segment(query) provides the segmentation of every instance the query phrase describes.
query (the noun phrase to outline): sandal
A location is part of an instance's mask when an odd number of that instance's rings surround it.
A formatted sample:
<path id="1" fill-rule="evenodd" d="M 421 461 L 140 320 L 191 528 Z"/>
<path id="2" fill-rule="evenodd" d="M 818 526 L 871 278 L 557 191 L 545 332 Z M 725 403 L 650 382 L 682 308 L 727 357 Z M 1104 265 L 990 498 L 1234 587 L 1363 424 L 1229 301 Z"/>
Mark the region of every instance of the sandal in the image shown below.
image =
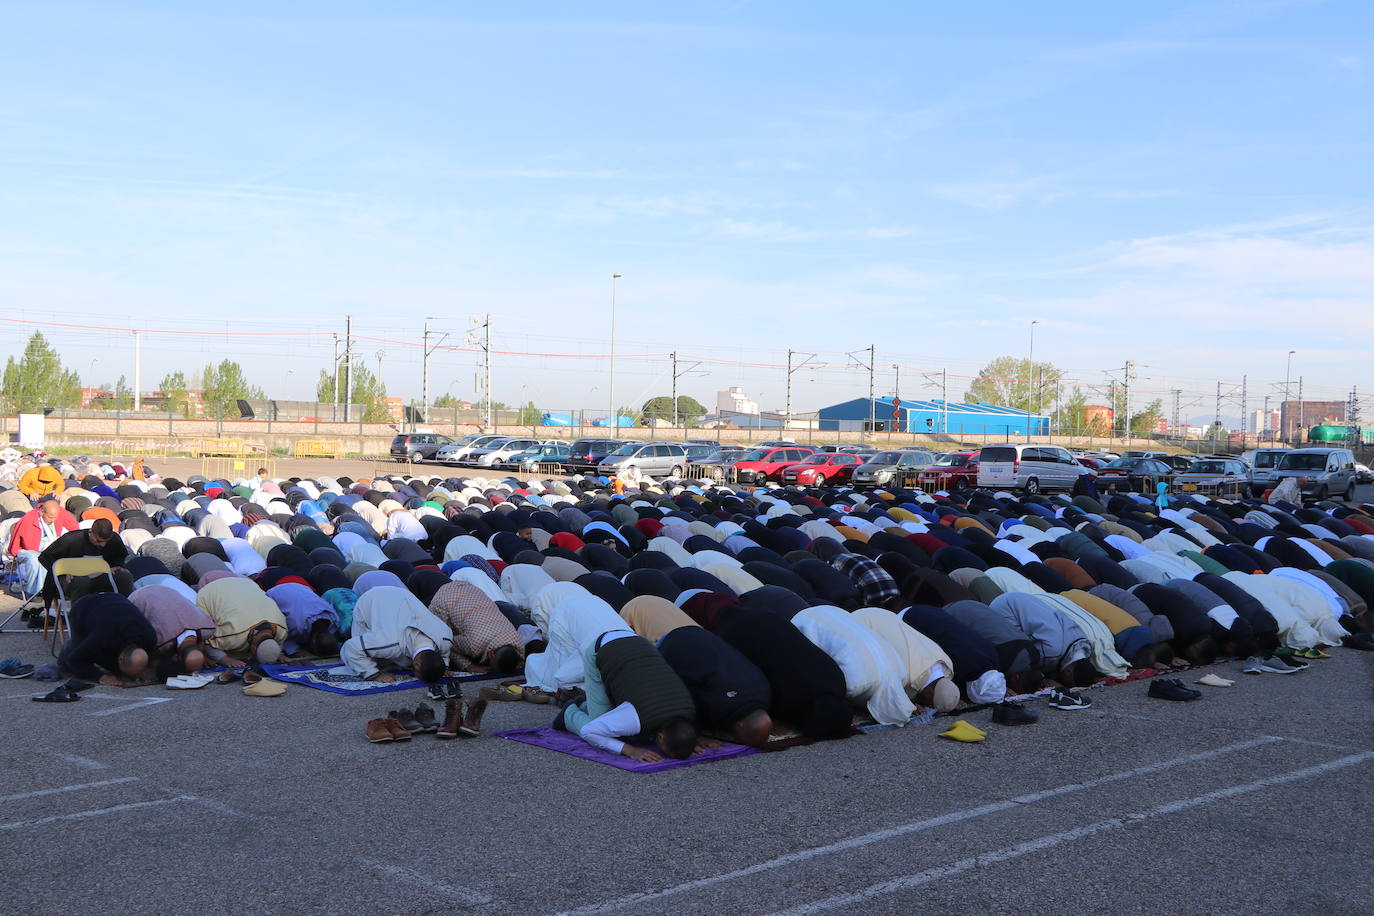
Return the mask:
<path id="1" fill-rule="evenodd" d="M 242 678 L 245 669 L 241 668 L 228 668 L 218 674 L 216 681 L 219 684 L 230 684 Z"/>
<path id="2" fill-rule="evenodd" d="M 75 692 L 64 685 L 56 688 L 46 695 L 33 697 L 33 702 L 58 703 L 68 703 L 80 700 L 80 696 Z"/>

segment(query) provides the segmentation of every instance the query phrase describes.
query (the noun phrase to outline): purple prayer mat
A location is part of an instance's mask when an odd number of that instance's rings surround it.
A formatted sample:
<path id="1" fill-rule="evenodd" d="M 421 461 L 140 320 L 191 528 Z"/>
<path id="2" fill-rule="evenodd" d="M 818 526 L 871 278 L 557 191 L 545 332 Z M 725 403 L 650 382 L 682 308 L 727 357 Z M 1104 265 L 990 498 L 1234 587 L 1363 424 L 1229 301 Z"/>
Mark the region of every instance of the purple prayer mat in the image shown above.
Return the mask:
<path id="1" fill-rule="evenodd" d="M 756 749 L 746 746 L 727 743 L 716 749 L 710 749 L 683 760 L 666 759 L 659 762 L 641 762 L 594 747 L 578 736 L 549 726 L 539 728 L 511 730 L 499 733 L 495 736 L 548 749 L 631 772 L 650 773 L 758 753 Z"/>

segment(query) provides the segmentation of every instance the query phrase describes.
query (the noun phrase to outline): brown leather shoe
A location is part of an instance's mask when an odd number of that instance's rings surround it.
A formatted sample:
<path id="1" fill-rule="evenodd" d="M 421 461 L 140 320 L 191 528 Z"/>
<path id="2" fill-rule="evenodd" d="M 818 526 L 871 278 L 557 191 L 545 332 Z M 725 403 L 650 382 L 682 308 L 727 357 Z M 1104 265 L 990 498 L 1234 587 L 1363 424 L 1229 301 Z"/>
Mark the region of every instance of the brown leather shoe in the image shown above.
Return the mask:
<path id="1" fill-rule="evenodd" d="M 452 739 L 458 736 L 462 715 L 462 704 L 460 699 L 450 699 L 446 701 L 444 722 L 437 731 L 436 738 L 441 739 Z"/>
<path id="2" fill-rule="evenodd" d="M 387 726 L 385 719 L 377 718 L 367 722 L 365 731 L 367 739 L 373 743 L 384 743 L 391 742 L 395 740 Z"/>
<path id="3" fill-rule="evenodd" d="M 488 703 L 486 699 L 480 698 L 470 702 L 459 726 L 459 732 L 465 737 L 477 737 L 480 733 L 480 723 Z"/>
<path id="4" fill-rule="evenodd" d="M 411 739 L 411 734 L 396 718 L 388 718 L 381 721 L 388 730 L 395 741 L 407 741 Z"/>

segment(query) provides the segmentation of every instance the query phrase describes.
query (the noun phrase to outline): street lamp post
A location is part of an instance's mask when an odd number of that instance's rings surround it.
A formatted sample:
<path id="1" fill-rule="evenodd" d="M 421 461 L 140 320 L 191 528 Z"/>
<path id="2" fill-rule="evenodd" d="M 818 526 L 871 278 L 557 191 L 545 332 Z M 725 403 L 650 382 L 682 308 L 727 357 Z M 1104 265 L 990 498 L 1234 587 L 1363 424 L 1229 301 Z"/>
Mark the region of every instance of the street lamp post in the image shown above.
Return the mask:
<path id="1" fill-rule="evenodd" d="M 1030 387 L 1031 381 L 1029 376 L 1034 370 L 1034 335 L 1035 327 L 1038 323 L 1038 319 L 1033 319 L 1030 324 L 1029 333 L 1029 359 L 1027 383 L 1026 414 L 1026 438 L 1029 443 L 1031 436 L 1031 404 Z"/>
<path id="2" fill-rule="evenodd" d="M 610 333 L 610 349 L 608 381 L 608 393 L 609 403 L 608 422 L 614 431 L 619 429 L 616 413 L 614 391 L 616 310 L 617 288 L 616 281 L 624 275 L 617 273 L 612 274 L 612 295 Z"/>
<path id="3" fill-rule="evenodd" d="M 1291 438 L 1288 434 L 1288 428 L 1287 419 L 1289 415 L 1289 409 L 1291 370 L 1292 357 L 1297 351 L 1289 350 L 1287 356 L 1284 392 L 1284 402 L 1281 408 L 1281 423 L 1284 444 L 1291 444 Z"/>

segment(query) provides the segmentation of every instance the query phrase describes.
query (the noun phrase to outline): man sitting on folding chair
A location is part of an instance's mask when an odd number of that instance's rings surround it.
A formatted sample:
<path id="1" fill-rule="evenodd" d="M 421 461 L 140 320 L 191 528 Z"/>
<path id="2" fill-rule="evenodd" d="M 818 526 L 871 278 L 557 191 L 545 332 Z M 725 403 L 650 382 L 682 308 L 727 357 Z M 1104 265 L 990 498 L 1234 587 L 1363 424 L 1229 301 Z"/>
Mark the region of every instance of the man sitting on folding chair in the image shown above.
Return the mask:
<path id="1" fill-rule="evenodd" d="M 46 569 L 39 561 L 39 554 L 62 536 L 79 528 L 79 524 L 73 515 L 62 508 L 58 500 L 50 498 L 40 502 L 38 506 L 24 515 L 14 527 L 7 549 L 8 554 L 15 559 L 21 597 L 26 604 L 38 596 L 46 578 Z"/>
<path id="2" fill-rule="evenodd" d="M 156 645 L 156 637 L 152 626 L 133 603 L 117 593 L 106 592 L 88 594 L 75 601 L 68 615 L 72 636 L 65 644 L 58 658 L 59 668 L 72 676 L 110 686 L 140 686 L 153 682 L 148 669 L 150 656 Z"/>
<path id="3" fill-rule="evenodd" d="M 78 529 L 62 535 L 55 540 L 38 555 L 38 561 L 47 574 L 42 586 L 43 614 L 34 615 L 29 624 L 34 629 L 43 627 L 43 618 L 51 618 L 53 601 L 58 597 L 57 586 L 52 573 L 53 564 L 63 558 L 103 557 L 112 570 L 122 567 L 128 556 L 128 551 L 122 540 L 115 536 L 113 526 L 107 518 L 97 518 L 88 529 Z"/>

